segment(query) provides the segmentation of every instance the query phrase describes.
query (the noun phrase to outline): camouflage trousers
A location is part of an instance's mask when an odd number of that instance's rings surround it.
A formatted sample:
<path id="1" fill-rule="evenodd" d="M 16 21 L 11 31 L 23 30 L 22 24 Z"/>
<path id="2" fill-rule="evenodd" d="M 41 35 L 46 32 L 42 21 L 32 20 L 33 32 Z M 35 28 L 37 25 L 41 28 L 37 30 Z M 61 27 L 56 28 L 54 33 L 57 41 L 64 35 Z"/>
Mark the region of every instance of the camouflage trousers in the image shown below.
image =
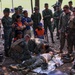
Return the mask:
<path id="1" fill-rule="evenodd" d="M 56 22 L 55 20 L 53 27 L 53 32 L 56 27 L 57 31 L 57 34 L 56 34 L 59 38 L 58 26 L 59 28 L 58 24 L 59 26 L 59 20 L 57 20 Z"/>
<path id="2" fill-rule="evenodd" d="M 5 53 L 8 53 L 8 51 L 11 45 L 12 37 L 12 31 L 10 30 L 4 30 L 4 47 Z"/>
<path id="3" fill-rule="evenodd" d="M 72 33 L 68 35 L 68 40 L 67 38 L 68 46 L 68 52 L 70 55 L 73 51 L 73 46 L 75 49 L 75 32 L 73 36 L 73 33 Z"/>
<path id="4" fill-rule="evenodd" d="M 34 58 L 24 61 L 26 62 L 22 64 L 25 66 L 27 66 L 27 68 L 31 70 L 41 66 L 43 62 L 44 64 L 45 60 L 44 57 L 40 56 L 36 56 L 38 57 L 32 57 Z"/>
<path id="5" fill-rule="evenodd" d="M 50 33 L 52 41 L 53 42 L 54 41 L 53 36 L 53 31 L 52 27 L 51 22 L 44 21 L 44 28 L 47 35 L 47 28 L 49 28 Z M 47 36 L 48 38 L 48 35 Z M 48 40 L 47 39 L 47 41 L 48 41 Z"/>
<path id="6" fill-rule="evenodd" d="M 61 51 L 64 47 L 65 43 L 65 37 L 66 39 L 65 34 L 64 32 L 62 33 L 61 31 L 60 36 L 60 49 Z"/>

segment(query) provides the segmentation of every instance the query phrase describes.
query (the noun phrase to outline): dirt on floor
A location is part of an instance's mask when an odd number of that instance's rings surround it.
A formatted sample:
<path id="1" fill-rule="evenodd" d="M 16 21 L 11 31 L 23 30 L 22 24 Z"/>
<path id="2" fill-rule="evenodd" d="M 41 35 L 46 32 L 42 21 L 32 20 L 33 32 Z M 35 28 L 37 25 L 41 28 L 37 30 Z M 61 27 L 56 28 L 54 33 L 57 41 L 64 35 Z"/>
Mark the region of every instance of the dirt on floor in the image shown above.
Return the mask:
<path id="1" fill-rule="evenodd" d="M 11 58 L 4 57 L 4 60 L 3 60 L 3 67 L 2 66 L 0 66 L 0 75 L 3 75 L 3 74 L 1 74 L 2 71 L 4 73 L 4 75 L 24 75 L 21 72 L 14 72 L 13 70 L 12 72 L 9 69 L 8 67 L 10 64 L 15 64 L 16 62 L 11 59 Z M 59 51 L 59 46 L 60 46 L 59 40 L 58 41 L 56 36 L 56 32 L 54 32 L 54 40 L 55 40 L 55 43 L 53 44 L 51 43 L 50 36 L 49 36 L 49 43 L 50 43 L 50 45 L 56 52 Z M 57 70 L 63 71 L 62 72 L 66 72 L 69 75 L 70 74 L 70 69 L 71 69 L 72 63 L 67 63 L 57 68 Z M 0 38 L 0 53 L 4 53 L 3 44 L 5 43 L 3 42 L 4 40 L 2 38 Z M 64 53 L 67 53 L 67 45 L 65 44 L 65 46 L 63 50 Z M 49 32 L 48 33 L 49 34 Z M 2 37 L 0 36 L 0 37 Z M 75 54 L 74 54 L 75 55 Z M 7 68 L 6 68 L 7 67 Z"/>

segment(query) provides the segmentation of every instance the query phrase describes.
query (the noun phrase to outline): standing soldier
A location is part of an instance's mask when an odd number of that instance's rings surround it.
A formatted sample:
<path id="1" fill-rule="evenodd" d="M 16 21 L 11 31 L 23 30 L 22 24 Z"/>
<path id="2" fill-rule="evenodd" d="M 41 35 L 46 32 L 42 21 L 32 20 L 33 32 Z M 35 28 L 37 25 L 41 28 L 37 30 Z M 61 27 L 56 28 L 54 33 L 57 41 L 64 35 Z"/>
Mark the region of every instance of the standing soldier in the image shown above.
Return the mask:
<path id="1" fill-rule="evenodd" d="M 48 27 L 51 34 L 52 43 L 54 43 L 53 34 L 52 28 L 51 24 L 52 12 L 49 8 L 48 10 L 48 3 L 45 3 L 45 8 L 42 12 L 44 23 L 44 28 L 46 32 L 47 35 L 47 27 Z"/>
<path id="2" fill-rule="evenodd" d="M 72 12 L 73 10 L 73 5 L 72 7 L 73 3 L 74 2 L 70 1 L 68 2 L 69 6 L 69 8 Z"/>
<path id="3" fill-rule="evenodd" d="M 23 7 L 22 6 L 18 6 L 19 12 L 22 19 L 23 17 L 24 16 L 22 12 L 23 12 Z"/>
<path id="4" fill-rule="evenodd" d="M 61 15 L 59 25 L 60 38 L 60 53 L 62 53 L 62 49 L 64 48 L 65 43 L 65 39 L 67 35 L 66 34 L 66 30 L 68 26 L 68 22 L 70 19 L 70 17 L 72 13 L 69 9 L 68 5 L 66 5 L 63 7 L 63 11 L 64 11 Z"/>
<path id="5" fill-rule="evenodd" d="M 35 11 L 31 16 L 31 17 L 33 21 L 33 28 L 35 34 L 36 27 L 37 29 L 39 22 L 40 24 L 41 18 L 41 14 L 39 13 L 39 9 L 36 5 L 36 7 L 34 7 L 34 11 Z"/>
<path id="6" fill-rule="evenodd" d="M 15 23 L 16 21 L 16 19 L 17 15 L 21 14 L 19 13 L 19 9 L 17 7 L 13 9 L 15 10 L 15 12 L 12 16 L 12 22 Z M 15 28 L 13 28 L 13 37 L 15 37 Z"/>
<path id="7" fill-rule="evenodd" d="M 5 8 L 3 12 L 4 13 L 4 17 L 2 19 L 2 23 L 4 30 L 4 39 L 5 43 L 4 44 L 5 56 L 9 57 L 8 56 L 8 52 L 10 48 L 12 39 L 11 33 L 12 35 L 12 27 L 15 25 L 12 25 L 12 20 L 9 16 L 10 10 L 9 8 Z"/>
<path id="8" fill-rule="evenodd" d="M 14 24 L 16 20 L 16 16 L 19 15 L 19 9 L 17 8 L 13 8 L 15 9 L 15 12 L 12 16 L 12 20 Z"/>
<path id="9" fill-rule="evenodd" d="M 68 53 L 71 54 L 72 54 L 73 50 L 73 45 L 75 48 L 75 9 L 74 7 L 73 14 L 70 19 L 69 22 L 68 34 L 67 32 L 68 36 L 68 40 L 67 38 L 68 44 Z"/>
<path id="10" fill-rule="evenodd" d="M 59 39 L 59 35 L 58 28 L 60 17 L 60 16 L 62 12 L 62 11 L 59 6 L 60 5 L 56 5 L 56 10 L 54 14 L 54 30 L 56 26 L 57 30 L 57 34 L 58 38 L 56 39 Z"/>

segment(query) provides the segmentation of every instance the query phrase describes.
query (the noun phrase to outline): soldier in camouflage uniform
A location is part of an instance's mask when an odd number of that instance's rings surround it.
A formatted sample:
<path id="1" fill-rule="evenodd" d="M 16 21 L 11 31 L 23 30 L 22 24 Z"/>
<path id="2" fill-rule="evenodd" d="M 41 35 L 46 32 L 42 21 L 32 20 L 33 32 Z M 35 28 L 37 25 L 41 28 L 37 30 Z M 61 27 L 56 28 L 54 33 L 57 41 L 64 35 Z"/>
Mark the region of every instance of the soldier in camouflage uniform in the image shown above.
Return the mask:
<path id="1" fill-rule="evenodd" d="M 53 16 L 52 17 L 52 12 L 49 8 L 48 10 L 48 3 L 45 3 L 45 8 L 42 12 L 44 23 L 44 28 L 47 35 L 47 27 L 48 27 L 51 34 L 52 43 L 54 43 L 53 34 L 51 23 L 51 19 Z"/>
<path id="2" fill-rule="evenodd" d="M 23 14 L 23 7 L 22 6 L 18 6 L 19 12 L 21 14 L 19 14 L 21 17 L 22 19 L 24 15 Z"/>
<path id="3" fill-rule="evenodd" d="M 30 37 L 30 35 L 26 34 L 24 37 L 29 51 L 32 53 L 35 53 L 35 49 L 37 45 L 35 42 L 35 40 L 31 40 Z M 36 49 L 36 51 L 37 51 L 37 50 Z"/>
<path id="4" fill-rule="evenodd" d="M 37 48 L 36 51 L 35 51 L 35 49 L 37 45 L 34 40 L 31 40 L 29 35 L 27 34 L 23 37 L 25 38 L 21 38 L 20 40 L 20 38 L 15 41 L 11 46 L 10 52 L 9 53 L 11 58 L 12 58 L 17 61 L 18 62 L 22 62 L 23 60 L 27 60 L 31 58 L 31 54 L 37 53 L 36 52 L 37 50 L 38 53 Z M 19 32 L 20 32 L 20 31 L 19 30 Z M 19 35 L 20 37 L 20 34 Z M 17 59 L 18 60 L 16 60 L 16 59 Z"/>
<path id="5" fill-rule="evenodd" d="M 65 5 L 63 8 L 64 11 L 61 15 L 59 25 L 60 38 L 60 51 L 62 54 L 62 49 L 64 48 L 66 36 L 66 30 L 68 26 L 68 22 L 70 19 L 70 17 L 72 13 L 69 9 L 68 5 Z"/>
<path id="6" fill-rule="evenodd" d="M 70 1 L 68 2 L 69 8 L 72 12 L 73 10 L 73 5 L 72 7 L 73 3 L 74 2 Z"/>
<path id="7" fill-rule="evenodd" d="M 57 34 L 58 38 L 56 39 L 59 39 L 59 35 L 58 28 L 60 17 L 60 16 L 62 12 L 62 11 L 58 5 L 56 5 L 56 10 L 54 14 L 54 30 L 56 26 L 57 30 Z"/>
<path id="8" fill-rule="evenodd" d="M 22 39 L 19 39 L 12 44 L 9 52 L 10 57 L 15 60 L 15 61 L 19 63 L 25 60 L 27 60 L 31 58 L 31 55 L 29 50 L 28 49 L 27 43 L 25 39 L 24 38 L 20 38 Z M 17 60 L 16 61 L 16 59 L 17 59 Z"/>
<path id="9" fill-rule="evenodd" d="M 2 19 L 2 23 L 4 30 L 4 44 L 5 56 L 8 56 L 8 52 L 10 48 L 12 39 L 12 34 L 11 36 L 12 32 L 12 27 L 15 25 L 12 25 L 12 20 L 9 16 L 10 10 L 9 8 L 5 8 L 3 12 L 4 14 L 3 18 Z"/>
<path id="10" fill-rule="evenodd" d="M 12 19 L 13 23 L 16 21 L 16 16 L 19 15 L 19 9 L 17 8 L 13 8 L 15 9 L 15 13 L 12 15 Z"/>
<path id="11" fill-rule="evenodd" d="M 54 54 L 54 52 L 52 51 L 48 51 L 48 53 L 40 54 L 39 56 L 33 57 L 31 59 L 24 61 L 20 64 L 16 66 L 16 67 L 11 65 L 10 68 L 14 70 L 14 69 L 17 70 L 21 70 L 24 75 L 26 75 L 26 72 L 27 74 L 30 70 L 31 71 L 36 68 L 39 67 L 43 66 L 43 64 L 47 64 L 48 66 L 48 63 L 52 58 Z M 46 67 L 45 65 L 46 69 L 48 68 Z M 24 69 L 23 70 L 23 68 L 24 68 Z"/>
<path id="12" fill-rule="evenodd" d="M 68 37 L 67 42 L 68 40 L 68 53 L 71 54 L 72 54 L 73 50 L 73 45 L 75 48 L 75 9 L 74 7 L 73 14 L 70 19 L 69 22 L 69 26 L 67 31 Z"/>
<path id="13" fill-rule="evenodd" d="M 19 9 L 18 8 L 14 8 L 15 12 L 12 16 L 12 21 L 15 25 L 17 15 L 21 14 L 19 13 Z M 13 28 L 13 37 L 15 37 L 15 28 Z"/>
<path id="14" fill-rule="evenodd" d="M 36 27 L 37 29 L 39 22 L 40 24 L 41 18 L 41 14 L 39 13 L 39 9 L 36 5 L 36 7 L 34 7 L 34 11 L 35 11 L 31 16 L 32 21 L 33 19 L 33 28 L 35 34 Z"/>

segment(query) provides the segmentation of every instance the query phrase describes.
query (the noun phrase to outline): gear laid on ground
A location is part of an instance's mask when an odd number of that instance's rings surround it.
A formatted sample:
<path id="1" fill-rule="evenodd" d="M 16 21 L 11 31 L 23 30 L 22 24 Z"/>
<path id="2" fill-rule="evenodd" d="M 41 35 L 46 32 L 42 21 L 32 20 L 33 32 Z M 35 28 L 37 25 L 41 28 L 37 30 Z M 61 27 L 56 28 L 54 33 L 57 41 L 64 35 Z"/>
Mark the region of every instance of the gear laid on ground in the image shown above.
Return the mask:
<path id="1" fill-rule="evenodd" d="M 74 59 L 74 57 L 69 55 L 70 54 L 64 54 L 66 55 L 62 55 L 62 59 L 64 63 L 71 63 Z"/>

